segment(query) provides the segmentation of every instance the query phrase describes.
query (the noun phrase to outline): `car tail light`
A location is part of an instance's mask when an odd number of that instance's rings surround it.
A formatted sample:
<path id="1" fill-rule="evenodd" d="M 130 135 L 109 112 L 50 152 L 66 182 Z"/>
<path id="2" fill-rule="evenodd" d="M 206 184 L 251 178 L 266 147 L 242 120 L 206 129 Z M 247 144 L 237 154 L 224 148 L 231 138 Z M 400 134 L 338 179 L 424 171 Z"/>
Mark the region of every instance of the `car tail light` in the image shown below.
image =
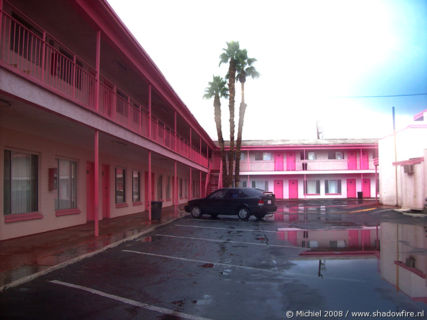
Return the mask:
<path id="1" fill-rule="evenodd" d="M 258 205 L 261 206 L 265 205 L 264 204 L 264 200 L 262 199 L 261 199 L 258 201 Z"/>

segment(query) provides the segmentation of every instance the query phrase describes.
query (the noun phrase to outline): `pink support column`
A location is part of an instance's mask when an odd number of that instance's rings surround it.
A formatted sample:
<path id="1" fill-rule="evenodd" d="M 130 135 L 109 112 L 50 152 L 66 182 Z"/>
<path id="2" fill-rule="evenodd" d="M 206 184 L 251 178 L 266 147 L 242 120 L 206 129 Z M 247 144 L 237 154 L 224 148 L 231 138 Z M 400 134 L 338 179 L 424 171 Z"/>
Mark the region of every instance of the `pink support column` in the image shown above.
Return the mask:
<path id="1" fill-rule="evenodd" d="M 249 150 L 247 152 L 247 171 L 250 172 L 250 165 Z M 250 187 L 250 177 L 248 173 L 247 180 L 247 187 Z"/>
<path id="2" fill-rule="evenodd" d="M 202 198 L 202 171 L 199 171 L 199 198 Z"/>
<path id="3" fill-rule="evenodd" d="M 76 55 L 73 55 L 73 63 L 72 80 L 72 97 L 75 98 L 75 93 L 76 81 L 75 83 L 76 75 Z"/>
<path id="4" fill-rule="evenodd" d="M 174 199 L 173 201 L 174 205 L 177 205 L 178 191 L 177 185 L 178 187 L 177 178 L 177 162 L 175 159 L 174 164 L 174 196 L 173 194 Z"/>
<path id="5" fill-rule="evenodd" d="M 377 169 L 378 167 L 376 164 L 375 167 L 375 199 L 378 206 L 378 185 L 377 181 L 378 183 L 377 177 L 378 179 L 377 175 L 378 173 Z"/>
<path id="6" fill-rule="evenodd" d="M 151 90 L 152 92 L 151 84 L 149 84 L 148 89 L 148 137 L 151 138 L 152 136 L 151 126 L 152 126 L 151 120 L 152 118 L 152 104 L 151 106 L 152 101 Z"/>
<path id="7" fill-rule="evenodd" d="M 152 210 L 151 206 L 152 196 L 152 185 L 151 160 L 151 151 L 149 151 L 148 154 L 148 218 L 150 222 L 151 220 L 151 214 Z"/>
<path id="8" fill-rule="evenodd" d="M 191 192 L 193 191 L 192 188 L 193 184 L 192 186 L 192 169 L 190 166 L 190 170 L 189 185 L 189 191 L 188 200 L 191 200 L 192 198 L 193 193 Z"/>
<path id="9" fill-rule="evenodd" d="M 99 226 L 98 222 L 99 216 L 99 131 L 97 130 L 95 131 L 94 140 L 94 236 L 97 237 L 99 236 Z"/>
<path id="10" fill-rule="evenodd" d="M 174 115 L 174 150 L 177 151 L 177 114 L 175 110 Z"/>
<path id="11" fill-rule="evenodd" d="M 189 155 L 188 155 L 190 159 L 192 159 L 192 155 L 193 151 L 192 146 L 192 129 L 190 126 L 189 132 L 190 136 L 189 137 Z"/>
<path id="12" fill-rule="evenodd" d="M 96 62 L 95 60 L 96 68 L 96 74 L 95 93 L 95 108 L 96 112 L 99 112 L 99 102 L 100 82 L 100 55 L 101 37 L 101 33 L 98 29 L 96 36 Z"/>

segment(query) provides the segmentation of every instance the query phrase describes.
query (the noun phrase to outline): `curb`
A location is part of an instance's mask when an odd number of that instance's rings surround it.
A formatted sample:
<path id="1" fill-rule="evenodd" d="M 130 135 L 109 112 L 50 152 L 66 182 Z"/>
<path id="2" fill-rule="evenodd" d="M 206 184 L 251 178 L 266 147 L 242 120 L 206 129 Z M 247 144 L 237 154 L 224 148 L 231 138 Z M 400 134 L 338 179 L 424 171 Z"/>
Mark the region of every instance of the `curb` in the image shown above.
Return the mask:
<path id="1" fill-rule="evenodd" d="M 151 232 L 162 226 L 164 226 L 184 217 L 185 215 L 175 218 L 163 223 L 158 224 L 138 233 L 123 239 L 117 241 L 97 250 L 75 257 L 63 262 L 53 266 L 49 267 L 44 270 L 35 273 L 21 278 L 13 281 L 0 287 L 0 292 L 3 292 L 10 288 L 15 287 L 45 275 L 53 271 L 63 268 L 67 266 L 83 260 L 87 258 L 91 257 L 108 249 L 113 248 L 125 242 L 133 240 L 141 236 Z"/>

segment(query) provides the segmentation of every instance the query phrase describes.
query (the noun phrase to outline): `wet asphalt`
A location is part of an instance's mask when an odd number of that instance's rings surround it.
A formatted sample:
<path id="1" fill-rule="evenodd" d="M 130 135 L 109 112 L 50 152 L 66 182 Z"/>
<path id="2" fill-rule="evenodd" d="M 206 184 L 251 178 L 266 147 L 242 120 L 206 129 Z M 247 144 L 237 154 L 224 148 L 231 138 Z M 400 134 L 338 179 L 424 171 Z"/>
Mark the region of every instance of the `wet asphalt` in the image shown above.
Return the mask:
<path id="1" fill-rule="evenodd" d="M 279 228 L 300 228 L 318 230 L 344 230 L 350 226 L 376 226 L 385 221 L 409 224 L 425 224 L 425 220 L 409 218 L 388 210 L 370 210 L 370 206 L 354 206 L 350 203 L 329 203 L 303 206 L 288 204 L 281 206 L 276 214 L 261 221 L 241 221 L 234 217 L 220 216 L 217 220 L 206 217 L 195 219 L 187 216 L 140 238 L 126 243 L 22 285 L 0 293 L 0 319 L 287 319 L 286 312 L 309 311 L 416 311 L 424 310 L 427 305 L 412 300 L 382 278 L 376 257 L 346 257 L 325 260 L 300 258 L 300 254 L 308 249 L 296 246 L 280 237 Z M 335 319 L 346 318 L 335 312 Z"/>

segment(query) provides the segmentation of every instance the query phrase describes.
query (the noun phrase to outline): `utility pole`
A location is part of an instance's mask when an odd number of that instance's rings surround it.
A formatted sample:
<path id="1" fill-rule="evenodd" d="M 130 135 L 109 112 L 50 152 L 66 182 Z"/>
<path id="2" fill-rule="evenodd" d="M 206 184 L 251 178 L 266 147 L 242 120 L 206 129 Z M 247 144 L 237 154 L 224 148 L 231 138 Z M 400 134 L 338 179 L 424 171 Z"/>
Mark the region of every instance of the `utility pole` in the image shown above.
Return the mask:
<path id="1" fill-rule="evenodd" d="M 393 125 L 393 129 L 394 149 L 394 161 L 396 164 L 397 160 L 397 151 L 396 134 L 395 115 L 395 108 L 393 105 L 392 109 Z M 397 207 L 399 205 L 398 196 L 398 166 L 396 165 L 394 165 L 395 169 L 395 191 L 396 200 L 395 202 Z"/>

